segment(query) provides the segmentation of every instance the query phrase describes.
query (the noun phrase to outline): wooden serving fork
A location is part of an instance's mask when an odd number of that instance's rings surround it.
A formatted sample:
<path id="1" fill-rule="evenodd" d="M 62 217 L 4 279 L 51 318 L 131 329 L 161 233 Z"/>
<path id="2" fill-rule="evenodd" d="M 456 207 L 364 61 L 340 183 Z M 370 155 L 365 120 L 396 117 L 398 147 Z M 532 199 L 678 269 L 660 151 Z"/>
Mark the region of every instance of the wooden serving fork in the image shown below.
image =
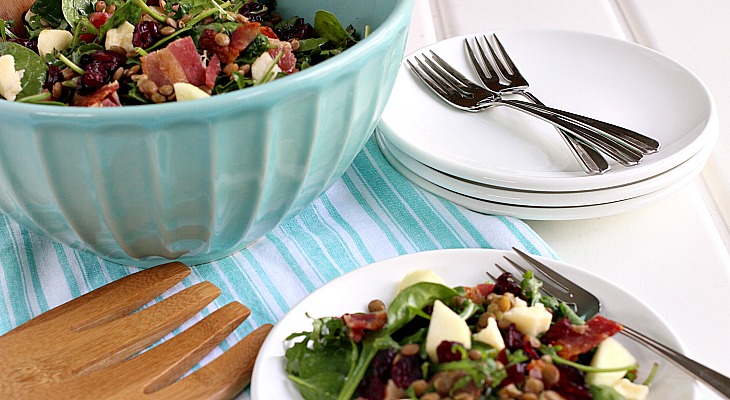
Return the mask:
<path id="1" fill-rule="evenodd" d="M 250 310 L 237 301 L 227 304 L 176 336 L 145 351 L 141 352 L 202 310 L 220 294 L 220 290 L 209 282 L 201 282 L 139 311 L 135 311 L 186 277 L 191 269 L 177 261 L 138 272 L 104 286 L 38 316 L 0 337 L 0 398 L 25 399 L 231 399 L 249 384 L 255 359 L 262 343 L 271 328 L 270 324 L 263 325 L 205 366 L 183 378 L 178 379 L 222 341 L 249 316 Z"/>

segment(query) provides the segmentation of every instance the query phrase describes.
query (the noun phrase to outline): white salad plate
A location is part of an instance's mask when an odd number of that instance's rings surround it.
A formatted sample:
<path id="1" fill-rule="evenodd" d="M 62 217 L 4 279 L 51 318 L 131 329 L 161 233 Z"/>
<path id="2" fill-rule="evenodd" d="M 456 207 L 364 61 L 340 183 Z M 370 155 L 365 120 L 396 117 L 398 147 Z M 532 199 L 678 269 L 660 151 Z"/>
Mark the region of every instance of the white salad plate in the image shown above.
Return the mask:
<path id="1" fill-rule="evenodd" d="M 449 286 L 469 286 L 487 281 L 486 272 L 499 273 L 493 265 L 497 262 L 502 262 L 505 255 L 517 256 L 512 252 L 486 249 L 452 249 L 423 252 L 397 257 L 365 266 L 342 276 L 321 287 L 292 308 L 272 330 L 264 343 L 256 360 L 251 385 L 251 395 L 254 400 L 275 399 L 302 399 L 297 390 L 285 372 L 286 338 L 293 333 L 312 330 L 312 318 L 341 315 L 345 313 L 366 311 L 369 300 L 380 299 L 387 303 L 394 297 L 398 283 L 408 272 L 418 269 L 431 269 L 446 280 Z M 640 328 L 643 333 L 677 350 L 684 351 L 682 342 L 662 318 L 635 296 L 591 273 L 558 261 L 542 257 L 538 259 L 591 291 L 602 300 L 604 307 L 602 314 L 621 323 Z M 655 362 L 659 363 L 659 369 L 651 386 L 650 400 L 677 399 L 697 399 L 696 386 L 692 379 L 652 352 L 619 335 L 615 337 L 622 342 L 638 360 L 640 367 L 639 382 L 644 380 Z"/>
<path id="2" fill-rule="evenodd" d="M 665 172 L 685 162 L 709 143 L 713 143 L 719 133 L 719 124 L 714 99 L 704 84 L 689 70 L 662 54 L 637 44 L 598 35 L 558 30 L 504 30 L 496 32 L 511 57 L 530 84 L 530 91 L 549 106 L 589 116 L 641 132 L 658 140 L 661 146 L 658 152 L 645 156 L 640 165 L 626 168 L 611 161 L 612 170 L 602 175 L 586 175 L 551 124 L 506 107 L 497 107 L 478 113 L 465 112 L 447 105 L 421 82 L 402 64 L 393 90 L 378 126 L 388 140 L 412 158 L 441 172 L 472 181 L 503 188 L 544 192 L 586 191 L 620 186 L 641 181 Z M 492 34 L 486 32 L 447 39 L 426 47 L 406 57 L 411 60 L 424 52 L 433 51 L 473 80 L 479 82 L 469 63 L 464 46 L 465 38 Z"/>
<path id="3" fill-rule="evenodd" d="M 670 186 L 684 178 L 692 178 L 699 174 L 706 163 L 714 147 L 714 142 L 704 147 L 697 153 L 681 164 L 667 171 L 646 179 L 629 184 L 601 189 L 581 191 L 559 192 L 540 192 L 525 190 L 502 188 L 468 180 L 441 172 L 412 158 L 390 142 L 379 131 L 377 137 L 379 145 L 384 152 L 388 152 L 390 157 L 397 159 L 403 166 L 433 184 L 443 188 L 463 195 L 488 201 L 519 206 L 548 207 L 566 207 L 587 206 L 614 202 L 642 196 Z"/>
<path id="4" fill-rule="evenodd" d="M 473 211 L 486 214 L 501 215 L 530 220 L 573 220 L 604 217 L 633 211 L 665 198 L 674 193 L 692 181 L 702 170 L 704 162 L 696 166 L 694 170 L 674 181 L 667 186 L 647 194 L 615 201 L 590 205 L 562 207 L 538 206 L 529 206 L 490 201 L 475 197 L 465 195 L 435 184 L 404 166 L 381 142 L 380 147 L 383 154 L 392 166 L 407 179 L 417 186 L 429 192 Z"/>

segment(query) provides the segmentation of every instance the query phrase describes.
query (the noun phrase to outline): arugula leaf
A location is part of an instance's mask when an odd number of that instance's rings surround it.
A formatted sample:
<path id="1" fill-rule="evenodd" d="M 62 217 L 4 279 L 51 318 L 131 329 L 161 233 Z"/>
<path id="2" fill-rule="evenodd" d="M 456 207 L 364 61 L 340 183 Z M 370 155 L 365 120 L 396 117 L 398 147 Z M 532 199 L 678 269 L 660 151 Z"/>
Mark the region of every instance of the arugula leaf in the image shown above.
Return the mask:
<path id="1" fill-rule="evenodd" d="M 23 46 L 10 42 L 0 42 L 0 55 L 12 55 L 14 59 L 16 71 L 24 70 L 21 80 L 21 90 L 18 94 L 18 99 L 24 97 L 38 94 L 42 89 L 45 82 L 48 68 L 39 55 Z"/>
<path id="2" fill-rule="evenodd" d="M 406 288 L 397 295 L 388 308 L 387 313 L 388 319 L 387 331 L 392 334 L 414 318 L 418 314 L 413 310 L 420 310 L 429 305 L 433 304 L 435 300 L 446 300 L 455 297 L 461 293 L 457 290 L 440 284 L 428 282 L 421 282 Z"/>
<path id="3" fill-rule="evenodd" d="M 520 288 L 527 298 L 530 304 L 528 305 L 533 306 L 539 302 L 542 295 L 540 290 L 543 285 L 541 281 L 535 278 L 532 271 L 529 270 L 524 273 L 520 282 Z"/>
<path id="4" fill-rule="evenodd" d="M 288 340 L 302 335 L 303 340 L 297 343 L 286 351 L 287 364 L 286 371 L 293 382 L 297 385 L 305 399 L 336 399 L 338 394 L 345 383 L 346 378 L 352 370 L 359 353 L 357 347 L 346 334 L 342 320 L 338 318 L 322 318 L 313 320 L 313 331 L 291 335 Z"/>
<path id="5" fill-rule="evenodd" d="M 56 27 L 60 26 L 65 20 L 61 0 L 36 0 L 30 8 L 30 11 L 38 16 L 53 26 Z"/>
<path id="6" fill-rule="evenodd" d="M 165 2 L 165 11 L 174 13 L 173 18 L 178 19 L 184 15 L 188 14 L 193 15 L 200 13 L 211 7 L 211 0 L 174 0 Z"/>

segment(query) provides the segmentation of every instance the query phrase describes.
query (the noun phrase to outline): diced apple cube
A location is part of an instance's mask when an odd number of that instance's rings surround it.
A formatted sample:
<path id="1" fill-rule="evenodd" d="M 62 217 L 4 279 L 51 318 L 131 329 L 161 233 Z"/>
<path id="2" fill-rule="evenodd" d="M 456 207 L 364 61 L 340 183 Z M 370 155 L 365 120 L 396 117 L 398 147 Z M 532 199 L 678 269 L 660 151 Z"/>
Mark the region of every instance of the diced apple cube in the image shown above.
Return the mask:
<path id="1" fill-rule="evenodd" d="M 46 54 L 52 54 L 54 50 L 61 51 L 68 49 L 73 41 L 73 35 L 70 31 L 55 29 L 46 29 L 41 31 L 38 37 L 38 43 L 37 45 L 40 56 L 44 58 Z"/>
<path id="2" fill-rule="evenodd" d="M 437 299 L 434 303 L 433 309 L 425 342 L 426 352 L 431 360 L 435 362 L 438 362 L 437 351 L 437 347 L 444 341 L 449 341 L 461 343 L 468 349 L 471 348 L 471 332 L 466 322 L 457 314 L 447 306 Z"/>
<path id="3" fill-rule="evenodd" d="M 518 331 L 525 335 L 536 337 L 549 329 L 552 318 L 552 314 L 546 309 L 543 304 L 539 303 L 534 306 L 528 307 L 514 307 L 503 313 L 503 318 L 508 321 L 515 324 Z"/>
<path id="4" fill-rule="evenodd" d="M 128 52 L 130 52 L 134 49 L 133 42 L 133 37 L 135 26 L 126 21 L 119 26 L 120 27 L 108 30 L 105 36 L 105 49 L 110 50 L 114 47 L 118 47 L 122 48 Z"/>
<path id="5" fill-rule="evenodd" d="M 173 89 L 174 87 L 176 101 L 185 101 L 198 99 L 210 97 L 210 95 L 204 91 L 197 87 L 189 83 L 185 82 L 178 82 L 173 84 Z"/>
<path id="6" fill-rule="evenodd" d="M 0 56 L 0 96 L 9 101 L 14 101 L 22 88 L 21 81 L 24 70 L 18 71 L 15 70 L 15 60 L 13 56 L 9 54 Z"/>
<path id="7" fill-rule="evenodd" d="M 445 281 L 441 277 L 431 270 L 415 270 L 408 273 L 400 282 L 397 291 L 400 292 L 406 288 L 415 284 L 425 282 L 437 283 L 440 284 L 445 285 Z"/>
<path id="8" fill-rule="evenodd" d="M 499 351 L 505 348 L 504 340 L 499 329 L 496 321 L 493 317 L 489 317 L 488 320 L 487 326 L 474 335 L 473 338 L 475 340 L 489 345 L 495 349 Z"/>
<path id="9" fill-rule="evenodd" d="M 270 56 L 268 52 L 264 52 L 255 60 L 251 66 L 251 72 L 253 80 L 257 83 L 261 82 L 265 77 L 271 66 L 270 72 L 273 74 L 276 74 L 282 71 L 278 66 L 279 65 L 274 64 L 274 59 Z"/>
<path id="10" fill-rule="evenodd" d="M 621 343 L 612 337 L 608 337 L 599 344 L 594 354 L 590 364 L 592 367 L 605 369 L 627 367 L 636 364 L 636 359 Z M 599 385 L 612 386 L 626 375 L 626 371 L 619 371 L 615 372 L 591 372 L 587 373 L 585 379 L 586 383 L 593 385 Z"/>
<path id="11" fill-rule="evenodd" d="M 647 385 L 636 384 L 632 382 L 627 379 L 623 378 L 617 382 L 611 387 L 617 392 L 624 397 L 625 400 L 647 400 L 649 393 L 649 389 Z"/>

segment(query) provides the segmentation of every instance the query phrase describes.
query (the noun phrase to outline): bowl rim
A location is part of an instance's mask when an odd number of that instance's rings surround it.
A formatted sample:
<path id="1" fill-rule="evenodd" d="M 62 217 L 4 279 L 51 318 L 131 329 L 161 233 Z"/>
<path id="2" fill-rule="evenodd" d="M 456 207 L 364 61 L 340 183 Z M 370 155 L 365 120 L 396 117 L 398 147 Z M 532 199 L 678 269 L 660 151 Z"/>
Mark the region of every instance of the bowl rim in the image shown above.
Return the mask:
<path id="1" fill-rule="evenodd" d="M 336 57 L 301 71 L 291 76 L 262 85 L 191 101 L 116 107 L 88 107 L 43 105 L 0 100 L 0 115 L 14 114 L 58 118 L 69 120 L 88 119 L 97 117 L 118 118 L 133 116 L 135 119 L 157 117 L 173 112 L 185 115 L 195 115 L 200 113 L 201 106 L 210 111 L 222 108 L 229 110 L 231 105 L 240 104 L 251 104 L 250 100 L 256 97 L 265 96 L 267 101 L 276 101 L 297 90 L 306 89 L 316 86 L 319 78 L 325 77 L 341 69 L 349 60 L 371 52 L 385 42 L 400 29 L 401 20 L 409 18 L 415 0 L 397 0 L 393 10 L 379 26 L 354 46 Z M 287 89 L 282 90 L 285 84 Z"/>

